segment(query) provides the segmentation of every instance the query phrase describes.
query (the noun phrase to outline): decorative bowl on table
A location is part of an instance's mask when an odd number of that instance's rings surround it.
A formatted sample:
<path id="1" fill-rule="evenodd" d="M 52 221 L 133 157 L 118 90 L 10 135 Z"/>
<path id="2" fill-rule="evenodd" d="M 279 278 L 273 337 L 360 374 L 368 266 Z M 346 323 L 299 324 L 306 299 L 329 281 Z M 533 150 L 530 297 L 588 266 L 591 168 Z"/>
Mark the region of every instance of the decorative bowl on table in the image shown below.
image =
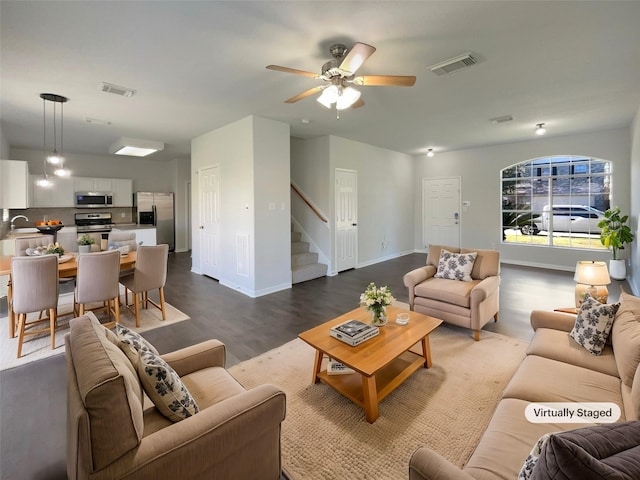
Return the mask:
<path id="1" fill-rule="evenodd" d="M 55 233 L 64 227 L 64 226 L 60 221 L 59 223 L 53 224 L 48 224 L 46 225 L 42 224 L 40 225 L 36 224 L 35 227 L 38 231 L 42 233 L 51 234 Z M 45 223 L 43 222 L 38 222 L 41 223 Z"/>

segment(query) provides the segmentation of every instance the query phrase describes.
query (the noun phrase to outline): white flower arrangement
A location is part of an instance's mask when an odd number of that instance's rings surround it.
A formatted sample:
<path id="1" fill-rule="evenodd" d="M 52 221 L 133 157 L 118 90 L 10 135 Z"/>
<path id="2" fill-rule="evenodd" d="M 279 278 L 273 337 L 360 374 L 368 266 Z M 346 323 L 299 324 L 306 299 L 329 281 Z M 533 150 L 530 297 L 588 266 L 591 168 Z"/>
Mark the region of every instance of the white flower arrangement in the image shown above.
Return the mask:
<path id="1" fill-rule="evenodd" d="M 376 287 L 375 283 L 371 282 L 360 296 L 360 305 L 365 306 L 368 311 L 382 311 L 384 307 L 388 306 L 395 300 L 387 286 Z"/>

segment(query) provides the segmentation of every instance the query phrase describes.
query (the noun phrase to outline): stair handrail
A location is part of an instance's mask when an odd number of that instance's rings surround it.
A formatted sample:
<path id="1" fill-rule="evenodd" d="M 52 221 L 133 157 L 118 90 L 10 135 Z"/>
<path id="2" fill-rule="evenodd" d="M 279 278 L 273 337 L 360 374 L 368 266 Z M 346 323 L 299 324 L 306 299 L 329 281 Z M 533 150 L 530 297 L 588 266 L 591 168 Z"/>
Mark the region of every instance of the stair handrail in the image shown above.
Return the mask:
<path id="1" fill-rule="evenodd" d="M 292 183 L 291 182 L 291 187 L 294 191 L 304 202 L 315 214 L 322 222 L 327 223 L 328 223 L 328 220 L 317 210 L 300 190 Z"/>

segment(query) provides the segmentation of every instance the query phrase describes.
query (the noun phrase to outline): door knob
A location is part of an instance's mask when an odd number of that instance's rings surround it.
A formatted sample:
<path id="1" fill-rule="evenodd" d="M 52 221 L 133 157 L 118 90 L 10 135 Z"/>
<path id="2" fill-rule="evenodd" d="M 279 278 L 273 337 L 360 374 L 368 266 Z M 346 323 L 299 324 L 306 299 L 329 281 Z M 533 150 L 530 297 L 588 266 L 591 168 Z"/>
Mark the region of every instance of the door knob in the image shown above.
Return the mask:
<path id="1" fill-rule="evenodd" d="M 352 226 L 357 226 L 357 223 L 352 223 Z"/>

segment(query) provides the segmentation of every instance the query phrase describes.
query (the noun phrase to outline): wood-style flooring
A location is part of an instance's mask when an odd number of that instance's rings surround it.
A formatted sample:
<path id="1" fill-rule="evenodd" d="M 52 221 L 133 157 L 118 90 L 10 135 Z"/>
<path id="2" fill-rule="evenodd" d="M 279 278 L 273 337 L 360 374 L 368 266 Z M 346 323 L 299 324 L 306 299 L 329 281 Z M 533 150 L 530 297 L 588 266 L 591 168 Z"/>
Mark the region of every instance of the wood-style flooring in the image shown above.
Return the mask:
<path id="1" fill-rule="evenodd" d="M 411 254 L 370 266 L 294 285 L 291 289 L 254 299 L 221 285 L 211 278 L 191 273 L 190 253 L 170 254 L 165 292 L 167 301 L 190 316 L 190 320 L 147 332 L 143 335 L 163 353 L 212 338 L 220 339 L 227 347 L 227 367 L 277 347 L 295 338 L 298 333 L 358 306 L 359 296 L 369 282 L 388 286 L 399 301 L 408 302 L 408 294 L 401 280 L 405 273 L 424 264 L 425 254 Z M 0 372 L 0 478 L 4 480 L 57 480 L 66 478 L 66 375 L 64 354 Z M 529 325 L 529 314 L 532 309 L 550 309 L 573 305 L 574 284 L 572 273 L 508 265 L 502 265 L 499 322 L 489 323 L 484 329 L 529 341 L 533 333 Z M 618 300 L 620 282 L 613 281 L 609 289 L 611 301 Z M 6 326 L 0 325 L 2 334 L 6 334 Z"/>

